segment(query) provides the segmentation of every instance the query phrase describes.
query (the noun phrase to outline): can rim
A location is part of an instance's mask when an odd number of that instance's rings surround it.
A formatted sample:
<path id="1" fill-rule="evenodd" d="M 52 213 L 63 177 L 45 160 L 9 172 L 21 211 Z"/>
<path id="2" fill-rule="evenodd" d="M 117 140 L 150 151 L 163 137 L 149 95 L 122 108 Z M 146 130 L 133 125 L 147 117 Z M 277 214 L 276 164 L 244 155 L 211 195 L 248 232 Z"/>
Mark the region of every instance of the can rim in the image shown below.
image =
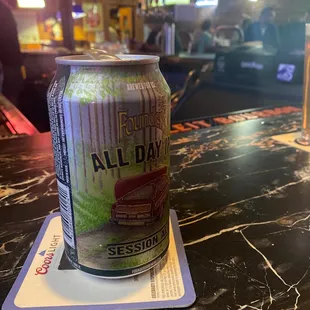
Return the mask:
<path id="1" fill-rule="evenodd" d="M 132 55 L 128 54 L 128 55 L 121 54 L 117 56 L 122 59 L 121 61 L 117 60 L 109 59 L 95 60 L 86 55 L 80 55 L 64 56 L 55 58 L 56 63 L 64 65 L 91 66 L 117 66 L 140 65 L 153 64 L 159 62 L 159 57 L 154 55 Z"/>

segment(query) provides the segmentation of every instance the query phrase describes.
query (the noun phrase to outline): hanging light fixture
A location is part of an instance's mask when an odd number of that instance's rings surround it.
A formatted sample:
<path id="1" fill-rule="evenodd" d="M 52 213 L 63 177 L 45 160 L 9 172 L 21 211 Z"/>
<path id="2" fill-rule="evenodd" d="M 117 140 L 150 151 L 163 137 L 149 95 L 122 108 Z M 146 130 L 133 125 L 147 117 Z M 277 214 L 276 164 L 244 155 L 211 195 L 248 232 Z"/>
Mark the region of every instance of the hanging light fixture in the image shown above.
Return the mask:
<path id="1" fill-rule="evenodd" d="M 18 0 L 17 3 L 18 8 L 26 8 L 35 9 L 44 8 L 45 6 L 45 1 L 43 0 Z"/>

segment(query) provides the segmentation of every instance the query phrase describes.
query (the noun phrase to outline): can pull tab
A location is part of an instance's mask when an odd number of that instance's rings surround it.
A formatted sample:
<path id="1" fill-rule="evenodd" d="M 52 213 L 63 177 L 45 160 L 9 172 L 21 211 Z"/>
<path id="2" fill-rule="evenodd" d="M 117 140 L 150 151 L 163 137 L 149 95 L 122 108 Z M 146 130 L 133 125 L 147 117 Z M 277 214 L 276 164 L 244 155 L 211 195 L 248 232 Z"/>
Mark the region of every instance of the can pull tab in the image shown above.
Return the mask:
<path id="1" fill-rule="evenodd" d="M 87 51 L 84 53 L 92 58 L 92 59 L 97 60 L 111 59 L 116 60 L 121 60 L 120 58 L 113 54 L 111 54 L 107 52 L 104 50 L 95 49 L 91 49 Z"/>

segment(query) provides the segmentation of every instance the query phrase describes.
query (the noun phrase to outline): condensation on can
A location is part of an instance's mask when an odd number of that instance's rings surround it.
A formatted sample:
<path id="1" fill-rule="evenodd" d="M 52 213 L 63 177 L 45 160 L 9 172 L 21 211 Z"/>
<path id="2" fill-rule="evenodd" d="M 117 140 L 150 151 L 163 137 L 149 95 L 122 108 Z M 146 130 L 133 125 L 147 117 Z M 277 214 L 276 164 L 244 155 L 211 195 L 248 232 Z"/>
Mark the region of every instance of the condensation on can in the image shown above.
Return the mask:
<path id="1" fill-rule="evenodd" d="M 57 71 L 48 91 L 48 105 L 53 144 L 66 255 L 74 267 L 96 276 L 115 278 L 132 276 L 150 269 L 164 257 L 169 245 L 169 190 L 170 142 L 170 90 L 158 67 L 158 56 L 120 55 L 121 61 L 109 60 L 91 60 L 86 56 L 72 56 L 56 58 Z"/>

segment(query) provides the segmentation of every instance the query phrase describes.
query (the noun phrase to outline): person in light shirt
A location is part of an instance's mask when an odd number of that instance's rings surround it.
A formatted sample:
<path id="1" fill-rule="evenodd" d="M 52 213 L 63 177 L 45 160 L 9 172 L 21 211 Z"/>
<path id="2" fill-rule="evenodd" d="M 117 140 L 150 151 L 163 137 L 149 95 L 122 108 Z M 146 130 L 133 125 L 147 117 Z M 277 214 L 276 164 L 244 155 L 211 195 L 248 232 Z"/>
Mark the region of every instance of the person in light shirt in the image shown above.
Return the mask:
<path id="1" fill-rule="evenodd" d="M 274 8 L 270 7 L 265 7 L 262 11 L 260 15 L 259 21 L 253 23 L 249 25 L 245 31 L 245 42 L 249 42 L 258 41 L 262 42 L 265 47 L 270 46 L 278 49 L 280 45 L 279 41 L 278 32 L 276 27 L 273 23 L 276 15 Z"/>
<path id="2" fill-rule="evenodd" d="M 201 54 L 206 53 L 208 49 L 214 47 L 214 39 L 213 35 L 211 31 L 212 25 L 212 21 L 208 19 L 202 23 L 200 28 L 195 30 L 193 37 L 193 43 L 192 52 Z"/>

